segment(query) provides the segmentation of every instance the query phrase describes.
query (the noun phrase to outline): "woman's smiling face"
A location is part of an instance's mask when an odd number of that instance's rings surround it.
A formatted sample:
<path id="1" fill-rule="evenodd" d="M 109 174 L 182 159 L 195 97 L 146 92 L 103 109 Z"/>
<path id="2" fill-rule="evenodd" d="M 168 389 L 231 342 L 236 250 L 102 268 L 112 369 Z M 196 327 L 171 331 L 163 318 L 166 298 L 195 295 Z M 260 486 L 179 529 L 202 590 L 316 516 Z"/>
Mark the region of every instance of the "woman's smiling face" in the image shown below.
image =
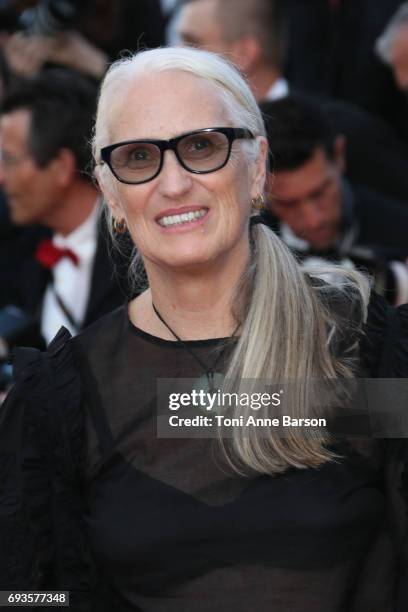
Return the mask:
<path id="1" fill-rule="evenodd" d="M 262 139 L 257 161 L 244 152 L 244 140 L 234 140 L 229 162 L 217 171 L 205 174 L 193 174 L 181 166 L 173 151 L 165 151 L 162 170 L 152 181 L 133 185 L 122 183 L 112 176 L 113 188 L 101 181 L 108 202 L 116 219 L 124 218 L 134 242 L 146 263 L 172 268 L 191 269 L 212 264 L 227 256 L 242 258 L 242 254 L 248 252 L 248 218 L 250 214 L 250 199 L 262 193 L 265 175 L 266 142 Z M 167 140 L 195 130 L 217 127 L 247 127 L 234 122 L 228 115 L 219 92 L 214 84 L 186 72 L 171 70 L 138 77 L 110 118 L 110 144 L 133 139 L 150 139 Z"/>

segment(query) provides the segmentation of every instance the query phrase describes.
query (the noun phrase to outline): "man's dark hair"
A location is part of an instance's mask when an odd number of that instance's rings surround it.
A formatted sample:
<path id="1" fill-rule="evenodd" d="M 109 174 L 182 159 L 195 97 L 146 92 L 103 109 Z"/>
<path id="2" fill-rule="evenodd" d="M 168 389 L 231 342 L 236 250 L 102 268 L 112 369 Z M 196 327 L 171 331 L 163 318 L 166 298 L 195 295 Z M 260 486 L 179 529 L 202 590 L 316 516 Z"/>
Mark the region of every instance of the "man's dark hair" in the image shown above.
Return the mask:
<path id="1" fill-rule="evenodd" d="M 286 0 L 217 0 L 217 19 L 220 24 L 224 39 L 228 42 L 232 42 L 246 35 L 253 35 L 259 42 L 261 47 L 264 60 L 271 64 L 279 70 L 283 69 L 287 47 L 287 26 L 282 3 Z M 184 0 L 185 4 L 200 0 Z"/>
<path id="2" fill-rule="evenodd" d="M 333 161 L 335 154 L 335 133 L 331 126 L 330 122 L 319 103 L 302 96 L 289 96 L 275 101 L 263 102 L 260 106 L 262 112 L 267 133 L 270 153 L 270 168 L 276 171 L 285 170 L 295 170 L 311 159 L 318 148 L 322 148 L 329 159 Z"/>
<path id="3" fill-rule="evenodd" d="M 44 70 L 38 75 L 32 79 L 20 82 L 7 94 L 0 107 L 0 114 L 4 115 L 20 110 L 28 110 L 31 114 L 31 119 L 29 135 L 29 149 L 38 167 L 45 167 L 52 159 L 56 157 L 61 149 L 66 148 L 72 152 L 75 158 L 78 171 L 83 178 L 89 178 L 87 174 L 90 169 L 91 153 L 90 144 L 96 107 L 98 89 L 96 84 L 73 70 L 62 68 L 50 68 Z"/>

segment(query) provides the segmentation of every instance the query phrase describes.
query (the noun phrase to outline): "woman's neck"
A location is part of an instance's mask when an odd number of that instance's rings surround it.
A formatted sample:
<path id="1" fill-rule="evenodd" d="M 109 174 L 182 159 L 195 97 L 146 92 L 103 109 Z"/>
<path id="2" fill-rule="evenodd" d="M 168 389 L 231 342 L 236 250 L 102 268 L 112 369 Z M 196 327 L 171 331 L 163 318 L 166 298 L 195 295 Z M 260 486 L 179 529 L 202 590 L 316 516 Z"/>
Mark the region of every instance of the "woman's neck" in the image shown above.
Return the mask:
<path id="1" fill-rule="evenodd" d="M 196 340 L 231 336 L 238 325 L 232 311 L 233 299 L 237 285 L 246 267 L 248 257 L 238 265 L 229 266 L 228 262 L 218 263 L 210 268 L 207 267 L 205 273 L 197 271 L 183 272 L 161 268 L 147 264 L 146 269 L 148 275 L 150 288 L 130 304 L 129 312 L 132 322 L 142 330 L 165 339 L 176 340 L 174 336 L 154 312 L 152 303 L 169 327 L 183 340 Z"/>

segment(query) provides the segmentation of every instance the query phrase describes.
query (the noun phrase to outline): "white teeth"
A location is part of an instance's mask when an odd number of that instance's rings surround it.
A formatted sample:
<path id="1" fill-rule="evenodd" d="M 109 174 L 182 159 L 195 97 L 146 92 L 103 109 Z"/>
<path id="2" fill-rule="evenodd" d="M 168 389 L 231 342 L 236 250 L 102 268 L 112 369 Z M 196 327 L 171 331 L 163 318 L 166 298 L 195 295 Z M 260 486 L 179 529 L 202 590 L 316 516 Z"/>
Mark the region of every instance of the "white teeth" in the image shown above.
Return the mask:
<path id="1" fill-rule="evenodd" d="M 201 210 L 188 212 L 189 213 L 183 213 L 179 215 L 166 216 L 159 219 L 158 223 L 162 226 L 166 227 L 174 225 L 193 221 L 201 218 L 206 214 L 207 210 L 202 208 Z"/>

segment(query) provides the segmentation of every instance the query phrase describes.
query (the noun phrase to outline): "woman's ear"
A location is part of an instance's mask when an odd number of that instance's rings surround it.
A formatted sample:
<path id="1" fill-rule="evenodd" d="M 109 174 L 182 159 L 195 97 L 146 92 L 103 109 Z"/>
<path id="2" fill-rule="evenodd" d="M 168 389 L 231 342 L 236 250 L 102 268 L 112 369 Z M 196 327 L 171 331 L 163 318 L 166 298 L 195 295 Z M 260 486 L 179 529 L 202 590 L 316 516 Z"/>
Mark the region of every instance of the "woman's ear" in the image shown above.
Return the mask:
<path id="1" fill-rule="evenodd" d="M 259 144 L 259 148 L 256 160 L 253 168 L 253 172 L 251 193 L 251 197 L 255 198 L 264 193 L 265 188 L 266 174 L 267 161 L 268 151 L 268 142 L 266 138 L 262 136 L 258 136 L 257 139 Z"/>

